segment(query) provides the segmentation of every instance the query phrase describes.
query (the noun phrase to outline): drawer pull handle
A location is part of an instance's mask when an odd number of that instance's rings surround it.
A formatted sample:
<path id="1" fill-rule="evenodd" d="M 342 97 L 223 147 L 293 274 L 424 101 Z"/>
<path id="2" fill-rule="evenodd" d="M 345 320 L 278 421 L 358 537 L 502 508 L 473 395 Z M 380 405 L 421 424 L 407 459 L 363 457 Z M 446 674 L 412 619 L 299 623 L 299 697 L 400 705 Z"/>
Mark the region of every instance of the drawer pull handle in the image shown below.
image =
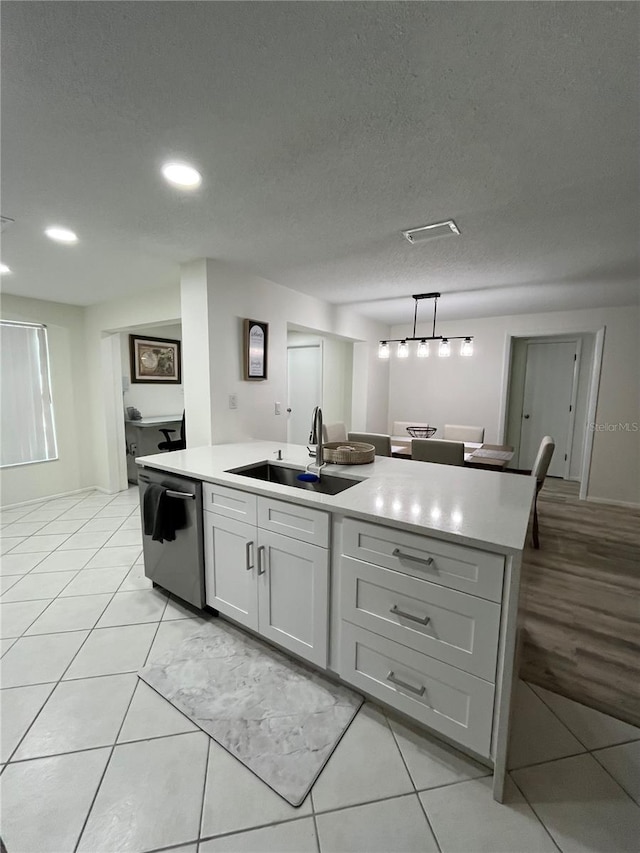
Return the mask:
<path id="1" fill-rule="evenodd" d="M 254 563 L 253 550 L 254 542 L 249 540 L 246 544 L 246 570 L 248 571 L 254 569 Z"/>
<path id="2" fill-rule="evenodd" d="M 393 605 L 389 612 L 399 616 L 426 626 L 429 623 L 430 619 L 428 616 L 422 617 L 415 616 L 407 612 L 400 610 L 397 605 Z"/>
<path id="3" fill-rule="evenodd" d="M 415 694 L 421 697 L 425 694 L 426 688 L 424 685 L 419 688 L 413 686 L 401 680 L 396 677 L 393 671 L 389 671 L 387 676 L 387 680 L 394 684 Z"/>
<path id="4" fill-rule="evenodd" d="M 264 565 L 265 555 L 265 547 L 266 546 L 262 545 L 258 547 L 258 575 L 264 575 L 266 570 Z"/>
<path id="5" fill-rule="evenodd" d="M 392 553 L 392 556 L 397 557 L 400 559 L 403 559 L 418 562 L 430 566 L 434 563 L 434 559 L 432 557 L 424 558 L 418 557 L 402 552 L 399 548 L 395 548 Z"/>

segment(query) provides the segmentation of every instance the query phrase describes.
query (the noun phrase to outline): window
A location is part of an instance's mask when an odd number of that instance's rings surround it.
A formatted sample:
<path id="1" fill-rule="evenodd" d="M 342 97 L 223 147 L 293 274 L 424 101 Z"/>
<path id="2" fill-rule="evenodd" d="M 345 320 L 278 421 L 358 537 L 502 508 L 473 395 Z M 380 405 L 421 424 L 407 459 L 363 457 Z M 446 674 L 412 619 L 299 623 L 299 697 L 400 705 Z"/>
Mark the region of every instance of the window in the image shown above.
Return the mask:
<path id="1" fill-rule="evenodd" d="M 57 459 L 57 451 L 50 379 L 47 331 L 44 325 L 1 320 L 0 325 L 0 423 L 1 427 L 0 460 L 1 467 L 47 461 Z"/>

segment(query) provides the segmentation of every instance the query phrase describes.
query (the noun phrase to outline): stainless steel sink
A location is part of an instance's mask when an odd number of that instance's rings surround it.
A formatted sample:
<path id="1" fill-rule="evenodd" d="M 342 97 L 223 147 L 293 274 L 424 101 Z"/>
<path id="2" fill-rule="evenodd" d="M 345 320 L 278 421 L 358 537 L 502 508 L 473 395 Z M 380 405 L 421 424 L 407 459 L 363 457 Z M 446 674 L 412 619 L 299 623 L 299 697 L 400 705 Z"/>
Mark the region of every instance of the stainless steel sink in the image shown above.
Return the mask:
<path id="1" fill-rule="evenodd" d="M 278 465 L 266 461 L 257 464 L 231 469 L 225 472 L 289 486 L 303 490 L 325 494 L 335 495 L 358 484 L 359 480 L 327 475 L 322 471 L 320 480 L 315 482 L 302 481 L 298 479 L 298 475 L 305 473 L 301 469 Z"/>

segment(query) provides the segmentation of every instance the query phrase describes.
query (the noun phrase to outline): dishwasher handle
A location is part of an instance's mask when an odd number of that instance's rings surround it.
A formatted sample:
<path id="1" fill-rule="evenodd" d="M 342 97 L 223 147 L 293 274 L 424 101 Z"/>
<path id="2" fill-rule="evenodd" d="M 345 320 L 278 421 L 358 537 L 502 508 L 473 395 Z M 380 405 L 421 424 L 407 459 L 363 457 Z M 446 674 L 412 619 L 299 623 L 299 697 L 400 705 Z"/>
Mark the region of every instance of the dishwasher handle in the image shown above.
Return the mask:
<path id="1" fill-rule="evenodd" d="M 166 497 L 174 498 L 182 500 L 196 500 L 196 495 L 192 493 L 175 491 L 173 490 L 166 490 Z"/>
<path id="2" fill-rule="evenodd" d="M 166 493 L 167 497 L 169 497 L 184 500 L 196 500 L 196 494 L 188 492 L 184 492 L 175 490 L 167 489 Z M 141 473 L 138 475 L 138 479 L 146 483 L 150 483 L 151 481 L 148 475 L 147 475 Z"/>

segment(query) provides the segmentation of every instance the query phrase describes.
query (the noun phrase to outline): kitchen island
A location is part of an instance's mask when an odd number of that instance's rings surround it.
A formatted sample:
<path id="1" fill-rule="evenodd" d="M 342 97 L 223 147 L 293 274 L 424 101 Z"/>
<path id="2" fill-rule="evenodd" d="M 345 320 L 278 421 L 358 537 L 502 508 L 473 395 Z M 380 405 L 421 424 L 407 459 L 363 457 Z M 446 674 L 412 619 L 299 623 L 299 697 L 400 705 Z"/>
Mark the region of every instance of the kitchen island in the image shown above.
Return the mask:
<path id="1" fill-rule="evenodd" d="M 306 447 L 258 441 L 196 448 L 139 458 L 138 464 L 202 482 L 206 603 L 228 618 L 408 716 L 494 768 L 494 796 L 502 800 L 515 650 L 520 565 L 535 484 L 529 477 L 381 457 L 364 466 L 327 465 L 321 473 L 357 482 L 335 495 L 249 477 L 242 470 L 263 462 L 303 470 L 311 462 Z"/>

